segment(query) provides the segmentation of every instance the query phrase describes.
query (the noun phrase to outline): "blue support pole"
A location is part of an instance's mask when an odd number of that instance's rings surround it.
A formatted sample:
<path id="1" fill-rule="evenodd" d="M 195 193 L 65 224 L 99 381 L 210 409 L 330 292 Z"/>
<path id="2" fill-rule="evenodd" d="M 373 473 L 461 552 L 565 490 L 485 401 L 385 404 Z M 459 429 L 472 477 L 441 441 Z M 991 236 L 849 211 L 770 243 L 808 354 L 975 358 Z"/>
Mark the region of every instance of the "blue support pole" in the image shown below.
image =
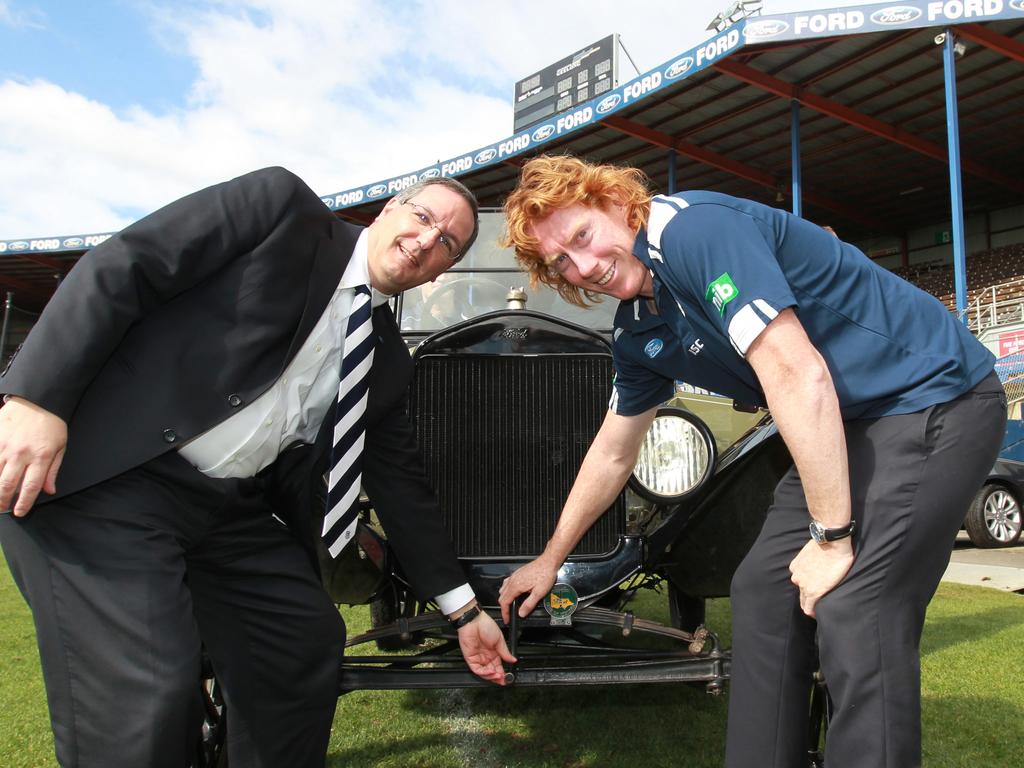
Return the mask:
<path id="1" fill-rule="evenodd" d="M 952 237 L 957 317 L 966 325 L 966 297 L 967 293 L 966 278 L 964 217 L 961 174 L 955 63 L 955 40 L 952 28 L 946 28 L 943 51 L 947 132 L 951 203 Z"/>
<path id="2" fill-rule="evenodd" d="M 800 103 L 794 99 L 791 103 L 791 157 L 792 179 L 792 213 L 797 216 L 802 216 L 801 166 L 800 151 Z"/>
<path id="3" fill-rule="evenodd" d="M 668 166 L 668 194 L 671 195 L 677 191 L 676 172 L 677 168 L 677 154 L 675 150 L 669 150 L 667 154 Z"/>

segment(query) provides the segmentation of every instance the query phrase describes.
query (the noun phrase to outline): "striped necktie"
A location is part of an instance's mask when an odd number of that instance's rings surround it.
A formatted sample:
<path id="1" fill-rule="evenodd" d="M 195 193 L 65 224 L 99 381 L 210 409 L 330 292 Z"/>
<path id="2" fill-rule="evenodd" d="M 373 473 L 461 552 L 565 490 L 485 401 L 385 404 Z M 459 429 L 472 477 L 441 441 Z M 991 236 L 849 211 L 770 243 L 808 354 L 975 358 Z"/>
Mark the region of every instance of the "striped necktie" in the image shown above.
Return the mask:
<path id="1" fill-rule="evenodd" d="M 361 477 L 361 458 L 365 435 L 365 415 L 368 395 L 369 375 L 374 353 L 374 337 L 371 319 L 371 298 L 368 286 L 356 287 L 345 336 L 335 419 L 328 486 L 327 512 L 322 532 L 327 548 L 332 557 L 336 557 L 354 536 L 356 525 Z"/>

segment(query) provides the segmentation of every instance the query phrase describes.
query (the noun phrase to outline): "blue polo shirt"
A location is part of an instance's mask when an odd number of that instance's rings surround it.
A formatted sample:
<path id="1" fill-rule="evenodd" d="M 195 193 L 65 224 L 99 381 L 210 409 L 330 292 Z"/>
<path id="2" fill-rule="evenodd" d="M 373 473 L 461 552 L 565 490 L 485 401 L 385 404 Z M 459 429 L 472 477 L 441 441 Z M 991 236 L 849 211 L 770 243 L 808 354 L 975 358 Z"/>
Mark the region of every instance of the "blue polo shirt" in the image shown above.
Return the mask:
<path id="1" fill-rule="evenodd" d="M 616 375 L 610 408 L 620 415 L 636 415 L 663 402 L 673 395 L 673 380 L 681 380 L 751 405 L 765 405 L 764 393 L 745 356 L 751 344 L 782 309 L 793 307 L 809 337 L 830 368 L 844 420 L 913 412 L 954 398 L 974 387 L 993 369 L 994 357 L 938 300 L 870 261 L 861 251 L 806 220 L 762 204 L 705 190 L 653 198 L 648 226 L 638 234 L 633 252 L 652 273 L 657 313 L 643 297 L 621 302 L 615 318 L 614 353 Z"/>

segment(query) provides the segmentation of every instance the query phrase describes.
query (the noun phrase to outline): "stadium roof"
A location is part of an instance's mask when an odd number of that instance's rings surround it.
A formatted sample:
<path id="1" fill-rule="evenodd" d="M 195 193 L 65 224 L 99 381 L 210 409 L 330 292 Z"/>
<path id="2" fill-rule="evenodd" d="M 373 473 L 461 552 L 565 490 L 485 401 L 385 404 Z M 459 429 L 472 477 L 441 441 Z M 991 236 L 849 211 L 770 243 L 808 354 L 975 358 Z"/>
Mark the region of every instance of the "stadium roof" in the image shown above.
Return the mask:
<path id="1" fill-rule="evenodd" d="M 1024 0 L 905 0 L 899 4 L 882 4 L 748 19 L 572 111 L 556 115 L 503 140 L 431 166 L 322 198 L 342 218 L 368 223 L 389 197 L 418 178 L 450 174 L 470 185 L 485 206 L 498 206 L 515 183 L 521 163 L 537 153 L 569 153 L 589 159 L 641 167 L 661 191 L 670 190 L 670 152 L 674 152 L 675 189 L 706 188 L 791 208 L 792 103 L 798 102 L 802 216 L 835 228 L 846 239 L 863 244 L 876 238 L 902 238 L 908 230 L 949 219 L 951 210 L 942 44 L 935 39 L 949 25 L 964 48 L 956 63 L 963 198 L 967 215 L 1024 203 Z M 54 288 L 56 275 L 66 272 L 83 251 L 105 235 L 83 235 L 27 241 L 0 241 L 0 286 L 17 294 L 20 306 L 41 306 Z"/>

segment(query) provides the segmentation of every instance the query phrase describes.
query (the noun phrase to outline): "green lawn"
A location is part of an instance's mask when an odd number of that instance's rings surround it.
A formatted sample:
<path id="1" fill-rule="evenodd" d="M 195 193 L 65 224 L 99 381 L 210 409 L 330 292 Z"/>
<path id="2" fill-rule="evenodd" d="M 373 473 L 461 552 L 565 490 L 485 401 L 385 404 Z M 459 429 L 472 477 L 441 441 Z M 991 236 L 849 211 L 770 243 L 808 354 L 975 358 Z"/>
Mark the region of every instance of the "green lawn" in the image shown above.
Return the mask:
<path id="1" fill-rule="evenodd" d="M 696 687 L 664 685 L 593 688 L 354 693 L 341 697 L 327 765 L 339 767 L 508 768 L 659 767 L 718 768 L 721 764 L 727 699 L 711 697 Z M 1021 765 L 1024 746 L 1024 597 L 988 589 L 943 584 L 930 610 L 923 643 L 925 766 L 987 768 Z M 52 748 L 29 614 L 4 567 L 0 569 L 0 648 L 0 767 L 32 768 L 53 765 Z M 727 600 L 712 603 L 708 622 L 727 642 L 729 617 Z M 638 614 L 665 621 L 666 610 L 658 595 L 648 594 L 639 600 Z M 352 634 L 366 627 L 366 610 L 360 608 L 344 610 Z"/>

